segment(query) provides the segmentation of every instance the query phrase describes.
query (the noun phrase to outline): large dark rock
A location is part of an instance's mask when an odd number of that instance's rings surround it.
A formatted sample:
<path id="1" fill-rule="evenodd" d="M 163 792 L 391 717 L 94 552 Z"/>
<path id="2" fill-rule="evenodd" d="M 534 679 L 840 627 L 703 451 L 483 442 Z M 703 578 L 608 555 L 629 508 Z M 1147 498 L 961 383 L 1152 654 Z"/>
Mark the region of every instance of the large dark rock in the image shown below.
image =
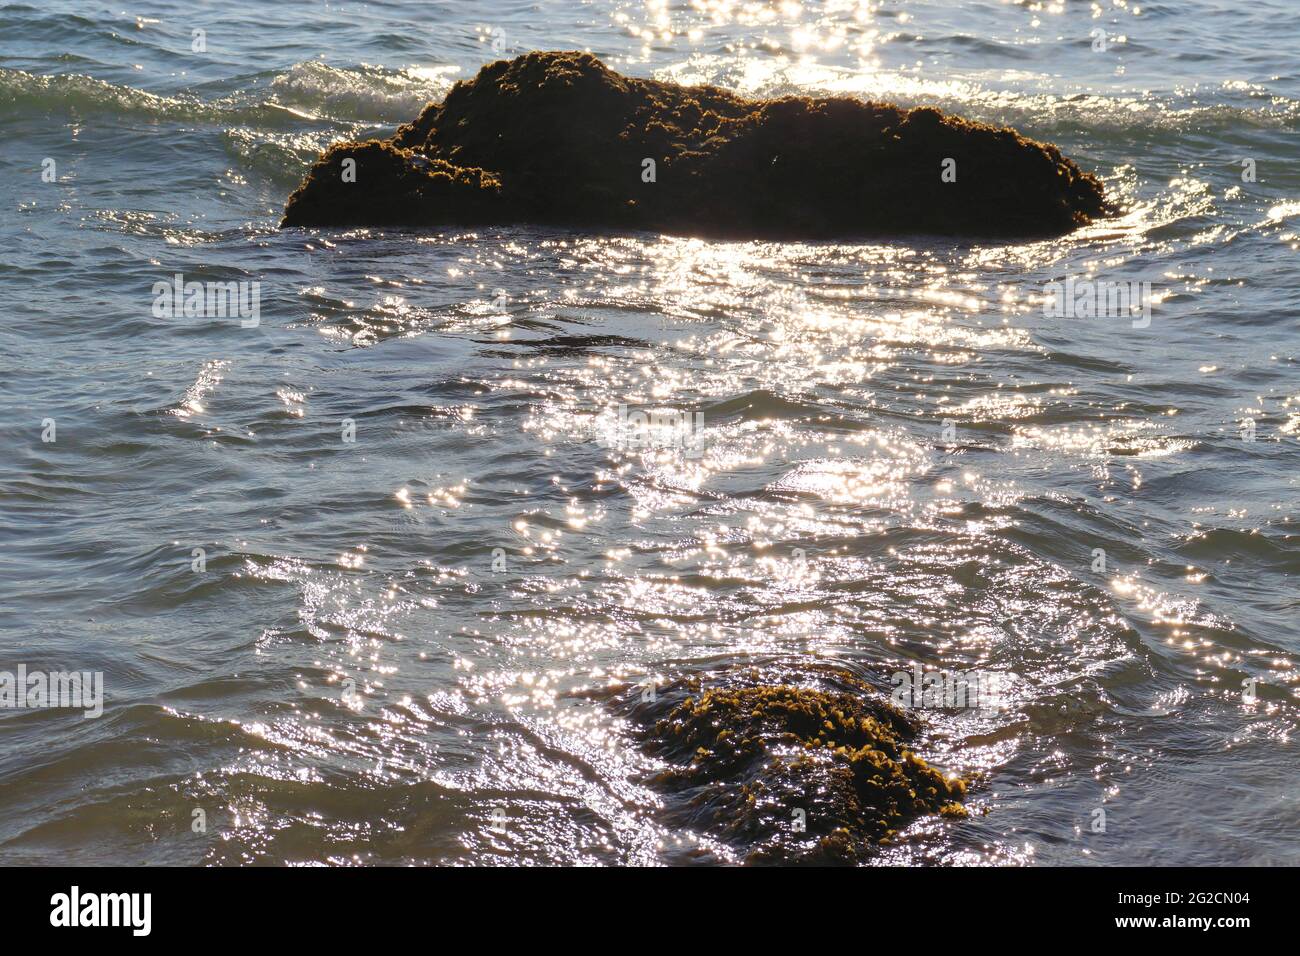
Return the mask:
<path id="1" fill-rule="evenodd" d="M 1024 237 L 1062 234 L 1109 212 L 1099 181 L 1063 156 L 1055 146 L 1026 139 L 1013 130 L 959 119 L 926 106 L 910 110 L 841 97 L 752 100 L 710 86 L 685 87 L 615 74 L 589 53 L 538 53 L 486 65 L 473 80 L 457 83 L 440 106 L 433 103 L 389 140 L 337 144 L 325 152 L 287 203 L 282 226 L 467 225 L 522 223 L 655 231 L 713 237 L 823 238 L 912 233 Z M 343 159 L 356 160 L 355 182 L 344 182 Z M 955 160 L 956 182 L 942 181 L 944 160 Z M 654 181 L 646 182 L 647 159 L 654 161 Z"/>

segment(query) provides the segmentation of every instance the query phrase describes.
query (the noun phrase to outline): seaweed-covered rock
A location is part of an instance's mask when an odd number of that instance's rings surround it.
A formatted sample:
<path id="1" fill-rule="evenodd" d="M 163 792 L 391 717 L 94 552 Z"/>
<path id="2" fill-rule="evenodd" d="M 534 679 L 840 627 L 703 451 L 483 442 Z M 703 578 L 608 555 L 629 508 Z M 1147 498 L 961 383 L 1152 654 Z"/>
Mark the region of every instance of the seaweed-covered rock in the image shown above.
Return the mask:
<path id="1" fill-rule="evenodd" d="M 1013 130 L 964 120 L 925 106 L 909 110 L 845 97 L 791 97 L 756 101 L 710 86 L 687 87 L 619 75 L 586 52 L 537 52 L 484 66 L 474 79 L 457 83 L 441 104 L 432 104 L 388 141 L 336 144 L 322 156 L 287 202 L 283 226 L 536 224 L 659 231 L 713 237 L 825 238 L 907 233 L 1041 237 L 1064 233 L 1109 212 L 1100 183 L 1050 145 L 1029 140 Z M 355 159 L 355 182 L 344 176 L 345 159 Z M 956 180 L 943 181 L 946 160 Z"/>
<path id="2" fill-rule="evenodd" d="M 321 226 L 349 224 L 392 225 L 429 222 L 464 225 L 489 223 L 499 212 L 500 182 L 481 169 L 453 165 L 395 145 L 390 141 L 369 140 L 361 143 L 337 144 L 325 152 L 315 168 L 333 171 L 330 175 L 315 175 L 290 198 L 285 221 L 288 225 L 291 211 L 294 225 Z M 343 160 L 354 159 L 356 174 L 383 186 L 362 186 L 343 175 Z M 297 200 L 309 186 L 310 194 L 308 201 Z"/>
<path id="3" fill-rule="evenodd" d="M 690 685 L 667 691 L 661 704 L 640 715 L 647 749 L 671 764 L 654 783 L 680 798 L 672 812 L 681 824 L 695 827 L 747 849 L 747 861 L 849 863 L 864 860 L 911 822 L 926 814 L 965 818 L 965 782 L 941 774 L 908 749 L 918 730 L 915 720 L 886 701 L 881 694 L 845 671 L 830 673 L 833 689 L 775 684 L 753 684 L 712 688 L 683 697 Z"/>

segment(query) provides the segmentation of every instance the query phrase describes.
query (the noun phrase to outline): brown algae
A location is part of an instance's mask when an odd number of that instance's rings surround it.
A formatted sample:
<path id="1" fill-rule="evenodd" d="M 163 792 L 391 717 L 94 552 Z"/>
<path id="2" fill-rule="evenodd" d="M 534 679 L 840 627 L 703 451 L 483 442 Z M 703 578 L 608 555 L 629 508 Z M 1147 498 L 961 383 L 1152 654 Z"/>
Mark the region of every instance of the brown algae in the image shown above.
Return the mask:
<path id="1" fill-rule="evenodd" d="M 851 692 L 778 684 L 764 684 L 707 689 L 670 704 L 664 715 L 647 723 L 644 738 L 647 750 L 670 764 L 655 780 L 656 786 L 683 799 L 674 813 L 675 822 L 694 826 L 744 848 L 746 861 L 851 863 L 866 860 L 910 823 L 929 814 L 955 819 L 966 818 L 964 781 L 946 777 L 908 749 L 920 730 L 914 720 L 850 674 L 835 673 L 835 683 Z"/>

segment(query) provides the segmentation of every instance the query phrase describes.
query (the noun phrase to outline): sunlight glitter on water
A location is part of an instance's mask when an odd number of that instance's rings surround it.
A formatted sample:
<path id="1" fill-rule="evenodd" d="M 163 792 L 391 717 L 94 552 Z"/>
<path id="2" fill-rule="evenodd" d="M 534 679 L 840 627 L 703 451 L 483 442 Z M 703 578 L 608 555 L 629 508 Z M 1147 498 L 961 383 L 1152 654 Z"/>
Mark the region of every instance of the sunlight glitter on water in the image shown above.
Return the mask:
<path id="1" fill-rule="evenodd" d="M 1293 317 L 1297 202 L 1293 144 L 1300 94 L 1273 50 L 1285 25 L 1249 8 L 1188 35 L 1189 13 L 1061 4 L 699 3 L 441 6 L 436 28 L 378 7 L 352 25 L 228 5 L 254 38 L 178 77 L 162 24 L 141 23 L 127 63 L 111 36 L 122 24 L 83 12 L 69 41 L 89 46 L 79 77 L 20 38 L 72 29 L 54 13 L 15 8 L 0 78 L 9 141 L 60 159 L 58 192 L 19 189 L 0 304 L 21 320 L 1 331 L 19 406 L 4 421 L 58 418 L 59 444 L 16 430 L 1 469 L 15 613 L 34 628 L 25 645 L 56 657 L 71 646 L 108 672 L 115 696 L 94 738 L 69 725 L 6 723 L 5 761 L 48 755 L 49 806 L 0 784 L 0 855 L 42 861 L 76 838 L 93 861 L 244 863 L 595 863 L 742 862 L 756 837 L 683 820 L 683 799 L 657 782 L 673 762 L 644 741 L 673 695 L 759 680 L 826 688 L 846 669 L 882 698 L 909 668 L 998 675 L 998 707 L 920 710 L 917 750 L 945 772 L 972 778 L 970 820 L 919 819 L 874 863 L 1296 862 L 1279 763 L 1293 762 L 1300 674 L 1294 617 L 1297 379 Z M 1124 213 L 1056 241 L 965 244 L 920 237 L 849 243 L 726 242 L 529 229 L 276 231 L 284 199 L 320 148 L 340 138 L 386 134 L 492 57 L 499 26 L 506 50 L 586 45 L 629 73 L 766 95 L 843 93 L 941 107 L 1048 138 L 1102 176 Z M 264 324 L 253 337 L 225 327 L 148 320 L 146 292 L 159 275 L 212 269 L 264 282 Z M 1152 325 L 1046 315 L 1050 284 L 1067 278 L 1151 282 Z M 178 842 L 194 805 L 212 809 L 212 837 Z M 1088 830 L 1096 806 L 1116 810 L 1113 839 Z M 1088 41 L 1096 25 L 1121 41 L 1100 60 Z M 112 753 L 114 784 L 85 783 Z M 1171 839 L 1168 820 L 1214 823 Z M 1259 161 L 1259 181 L 1242 180 L 1242 157 Z"/>

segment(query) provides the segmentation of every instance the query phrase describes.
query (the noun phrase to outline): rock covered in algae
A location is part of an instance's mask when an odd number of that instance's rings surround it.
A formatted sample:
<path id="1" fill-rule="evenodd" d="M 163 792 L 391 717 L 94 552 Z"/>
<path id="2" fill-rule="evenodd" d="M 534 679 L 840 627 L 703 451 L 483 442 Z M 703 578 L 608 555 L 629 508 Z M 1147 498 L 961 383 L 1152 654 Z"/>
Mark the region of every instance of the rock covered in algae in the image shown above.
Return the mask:
<path id="1" fill-rule="evenodd" d="M 913 718 L 892 706 L 876 691 L 846 672 L 836 671 L 831 690 L 785 684 L 749 684 L 708 689 L 685 696 L 690 685 L 666 692 L 660 702 L 640 715 L 647 749 L 670 764 L 654 783 L 682 799 L 671 813 L 681 825 L 691 826 L 745 848 L 747 862 L 850 863 L 864 861 L 921 815 L 965 818 L 965 781 L 946 777 L 909 750 L 919 730 Z"/>
<path id="2" fill-rule="evenodd" d="M 905 233 L 1042 237 L 1064 233 L 1109 212 L 1100 182 L 1050 145 L 1033 141 L 1012 130 L 964 120 L 925 106 L 909 110 L 845 97 L 794 97 L 757 101 L 709 86 L 688 87 L 620 75 L 586 52 L 538 52 L 484 66 L 473 80 L 457 82 L 441 104 L 432 104 L 388 140 L 335 144 L 321 157 L 288 201 L 282 226 L 542 224 L 588 228 L 639 229 L 722 238 L 826 238 Z M 343 169 L 345 159 L 355 159 L 355 170 Z"/>

